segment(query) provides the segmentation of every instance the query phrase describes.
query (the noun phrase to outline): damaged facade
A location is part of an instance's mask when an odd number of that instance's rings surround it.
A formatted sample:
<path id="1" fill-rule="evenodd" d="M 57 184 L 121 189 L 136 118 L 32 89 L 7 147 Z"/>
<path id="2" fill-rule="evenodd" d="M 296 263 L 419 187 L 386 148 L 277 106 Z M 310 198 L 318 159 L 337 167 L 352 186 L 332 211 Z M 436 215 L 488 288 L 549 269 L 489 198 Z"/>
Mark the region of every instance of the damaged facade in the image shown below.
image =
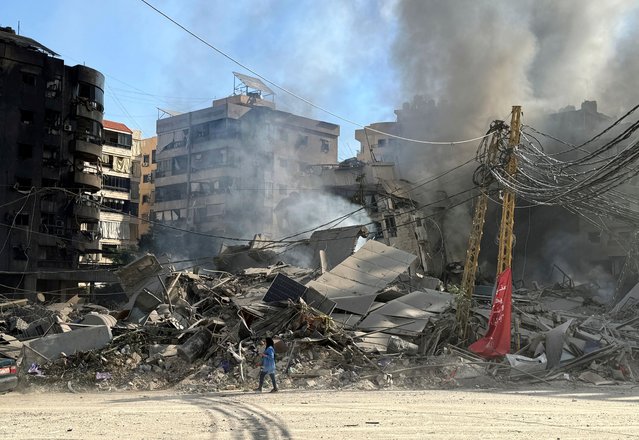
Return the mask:
<path id="1" fill-rule="evenodd" d="M 86 198 L 95 195 L 102 187 L 101 165 L 104 76 L 100 72 L 82 65 L 70 67 L 52 51 L 32 39 L 18 35 L 10 28 L 0 28 L 0 143 L 3 153 L 1 187 L 3 206 L 0 210 L 3 225 L 0 234 L 4 246 L 0 252 L 0 290 L 7 292 L 23 292 L 32 296 L 37 292 L 62 291 L 75 288 L 86 276 L 78 270 L 80 258 L 98 247 L 100 208 Z"/>
<path id="2" fill-rule="evenodd" d="M 268 237 L 280 236 L 287 218 L 276 218 L 276 206 L 298 188 L 298 176 L 302 175 L 309 164 L 336 163 L 339 126 L 277 110 L 274 103 L 264 97 L 272 92 L 261 81 L 241 76 L 249 85 L 238 90 L 236 95 L 214 101 L 211 107 L 188 113 L 169 116 L 157 121 L 157 169 L 155 173 L 155 201 L 152 208 L 152 220 L 194 231 L 239 236 L 259 232 Z"/>

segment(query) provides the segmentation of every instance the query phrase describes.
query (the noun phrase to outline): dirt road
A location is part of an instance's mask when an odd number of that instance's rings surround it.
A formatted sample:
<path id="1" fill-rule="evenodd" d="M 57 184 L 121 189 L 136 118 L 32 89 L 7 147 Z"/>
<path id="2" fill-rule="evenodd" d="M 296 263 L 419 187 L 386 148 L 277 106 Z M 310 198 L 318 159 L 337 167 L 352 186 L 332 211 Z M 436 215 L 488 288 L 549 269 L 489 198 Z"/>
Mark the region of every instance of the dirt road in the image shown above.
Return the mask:
<path id="1" fill-rule="evenodd" d="M 83 394 L 61 393 L 11 393 L 0 396 L 0 436 L 9 439 L 76 439 L 99 438 L 154 439 L 279 439 L 283 438 L 358 439 L 460 439 L 464 438 L 519 439 L 639 439 L 639 391 L 633 389 L 593 388 L 570 390 L 523 389 L 515 391 L 498 390 L 372 391 L 309 392 L 285 391 L 275 394 L 236 393 L 180 394 L 169 392 L 130 392 Z"/>

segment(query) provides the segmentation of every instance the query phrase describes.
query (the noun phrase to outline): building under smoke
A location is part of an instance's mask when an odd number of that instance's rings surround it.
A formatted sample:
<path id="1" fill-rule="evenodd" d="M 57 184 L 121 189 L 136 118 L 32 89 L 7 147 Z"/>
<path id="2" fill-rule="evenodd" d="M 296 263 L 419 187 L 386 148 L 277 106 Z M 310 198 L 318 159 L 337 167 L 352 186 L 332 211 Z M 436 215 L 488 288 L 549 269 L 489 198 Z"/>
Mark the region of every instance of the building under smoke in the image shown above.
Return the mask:
<path id="1" fill-rule="evenodd" d="M 317 196 L 317 192 L 303 191 L 298 180 L 311 164 L 337 164 L 337 142 L 340 126 L 277 110 L 273 101 L 268 99 L 273 92 L 258 79 L 236 74 L 240 82 L 232 96 L 214 101 L 211 107 L 183 114 L 169 114 L 157 121 L 157 169 L 155 173 L 155 198 L 150 219 L 183 230 L 229 237 L 251 237 L 259 232 L 265 237 L 275 237 L 298 232 L 295 218 L 307 214 L 302 208 L 290 210 L 280 209 L 279 219 L 276 207 L 281 208 L 296 197 L 304 202 Z M 182 255 L 213 255 L 219 250 L 219 243 L 193 234 L 177 233 L 155 224 L 153 231 L 156 247 Z"/>

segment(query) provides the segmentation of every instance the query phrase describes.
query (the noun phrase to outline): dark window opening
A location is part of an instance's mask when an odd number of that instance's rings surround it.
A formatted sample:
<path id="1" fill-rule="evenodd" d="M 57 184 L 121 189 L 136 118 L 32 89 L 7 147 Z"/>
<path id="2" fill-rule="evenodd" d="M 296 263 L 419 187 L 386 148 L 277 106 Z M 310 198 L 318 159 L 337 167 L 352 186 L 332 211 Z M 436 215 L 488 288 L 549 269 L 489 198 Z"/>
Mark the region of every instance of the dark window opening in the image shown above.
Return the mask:
<path id="1" fill-rule="evenodd" d="M 381 148 L 385 147 L 386 143 L 386 140 L 384 139 L 379 139 L 378 141 L 378 145 L 376 145 L 380 148 Z"/>
<path id="2" fill-rule="evenodd" d="M 144 154 L 143 157 L 142 166 L 146 167 L 149 166 L 149 155 Z"/>
<path id="3" fill-rule="evenodd" d="M 145 194 L 145 195 L 142 196 L 142 202 L 143 204 L 147 204 L 150 203 L 150 196 Z"/>
<path id="4" fill-rule="evenodd" d="M 112 190 L 128 192 L 131 187 L 129 178 L 119 177 L 120 176 L 103 175 L 103 187 L 106 189 L 112 189 Z"/>
<path id="5" fill-rule="evenodd" d="M 322 139 L 321 140 L 321 152 L 324 153 L 328 153 L 330 150 L 330 145 L 328 140 Z"/>
<path id="6" fill-rule="evenodd" d="M 28 260 L 27 250 L 22 246 L 24 245 L 21 245 L 17 246 L 13 246 L 13 259 L 16 260 L 25 261 L 23 260 Z"/>
<path id="7" fill-rule="evenodd" d="M 125 148 L 129 149 L 132 145 L 132 135 L 130 134 L 114 132 L 114 131 L 105 130 L 104 133 L 105 138 L 104 140 L 106 144 L 111 145 L 116 147 Z"/>
<path id="8" fill-rule="evenodd" d="M 31 178 L 21 177 L 17 177 L 16 175 L 15 179 L 18 186 L 17 190 L 27 191 L 31 189 L 32 187 L 32 180 Z"/>
<path id="9" fill-rule="evenodd" d="M 156 150 L 152 150 L 151 159 L 151 163 L 155 163 L 157 162 L 156 157 Z"/>
<path id="10" fill-rule="evenodd" d="M 599 231 L 595 231 L 597 232 L 589 232 L 588 234 L 588 238 L 590 242 L 595 243 L 600 243 L 601 241 L 601 232 Z"/>
<path id="11" fill-rule="evenodd" d="M 94 85 L 89 84 L 80 82 L 78 89 L 78 97 L 85 101 L 92 108 L 101 112 L 104 110 L 104 92 L 98 87 Z"/>
<path id="12" fill-rule="evenodd" d="M 20 120 L 22 124 L 33 124 L 34 120 L 34 111 L 22 110 L 20 112 Z"/>
<path id="13" fill-rule="evenodd" d="M 15 221 L 15 225 L 22 226 L 29 226 L 29 214 L 27 213 L 19 213 L 21 214 L 17 214 L 14 220 Z"/>
<path id="14" fill-rule="evenodd" d="M 387 237 L 397 237 L 397 228 L 396 224 L 395 219 L 394 217 L 385 217 L 384 222 L 385 222 L 386 232 Z"/>
<path id="15" fill-rule="evenodd" d="M 24 72 L 22 74 L 22 83 L 28 86 L 35 86 L 36 84 L 36 75 L 30 73 Z"/>
<path id="16" fill-rule="evenodd" d="M 24 160 L 29 159 L 33 157 L 33 146 L 28 144 L 24 144 L 20 143 L 19 145 L 18 143 L 18 158 L 22 160 Z"/>

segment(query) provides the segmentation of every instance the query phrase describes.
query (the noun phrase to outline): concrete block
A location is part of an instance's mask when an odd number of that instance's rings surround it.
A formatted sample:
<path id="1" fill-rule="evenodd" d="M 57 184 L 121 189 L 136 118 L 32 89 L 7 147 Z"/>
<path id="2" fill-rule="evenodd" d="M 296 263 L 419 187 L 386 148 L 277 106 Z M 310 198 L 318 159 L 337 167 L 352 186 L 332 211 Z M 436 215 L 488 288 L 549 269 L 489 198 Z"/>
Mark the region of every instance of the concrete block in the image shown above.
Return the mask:
<path id="1" fill-rule="evenodd" d="M 27 348 L 25 351 L 25 357 L 27 360 L 27 365 L 33 362 L 42 362 L 42 356 L 47 360 L 53 360 L 59 358 L 61 354 L 71 355 L 76 353 L 104 348 L 112 339 L 111 329 L 106 326 L 94 326 L 79 329 L 68 332 L 50 335 L 37 339 L 25 342 L 24 344 Z"/>

